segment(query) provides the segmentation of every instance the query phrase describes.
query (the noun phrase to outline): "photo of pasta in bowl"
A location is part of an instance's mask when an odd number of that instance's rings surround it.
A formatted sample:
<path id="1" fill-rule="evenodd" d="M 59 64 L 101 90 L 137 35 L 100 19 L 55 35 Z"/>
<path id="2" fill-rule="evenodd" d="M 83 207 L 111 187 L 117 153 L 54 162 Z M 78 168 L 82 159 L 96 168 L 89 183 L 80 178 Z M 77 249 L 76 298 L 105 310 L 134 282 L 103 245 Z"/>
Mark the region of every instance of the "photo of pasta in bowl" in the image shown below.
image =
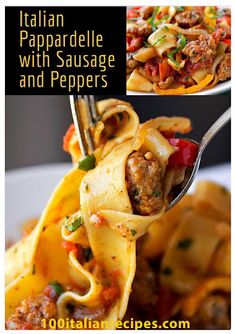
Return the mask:
<path id="1" fill-rule="evenodd" d="M 127 28 L 126 33 L 127 55 L 127 89 L 130 93 L 135 91 L 149 93 L 153 92 L 160 95 L 174 95 L 202 93 L 213 94 L 230 89 L 231 67 L 231 12 L 229 8 L 224 8 L 213 6 L 155 6 L 130 7 L 127 13 Z"/>
<path id="2" fill-rule="evenodd" d="M 19 242 L 11 246 L 6 253 L 6 329 L 50 329 L 49 321 L 63 319 L 72 320 L 81 326 L 74 329 L 81 329 L 88 324 L 87 329 L 123 328 L 121 321 L 141 321 L 155 326 L 169 320 L 187 320 L 192 328 L 228 329 L 230 325 L 230 192 L 220 184 L 210 181 L 200 181 L 193 194 L 185 196 L 173 209 L 166 210 L 177 186 L 181 187 L 194 163 L 198 147 L 177 134 L 188 135 L 192 128 L 191 119 L 184 117 L 170 117 L 160 116 L 142 123 L 130 103 L 117 99 L 105 99 L 96 103 L 100 121 L 91 129 L 95 151 L 84 158 L 78 143 L 78 138 L 74 125 L 70 126 L 64 137 L 63 149 L 71 155 L 73 164 L 54 190 L 38 221 L 28 228 Z"/>

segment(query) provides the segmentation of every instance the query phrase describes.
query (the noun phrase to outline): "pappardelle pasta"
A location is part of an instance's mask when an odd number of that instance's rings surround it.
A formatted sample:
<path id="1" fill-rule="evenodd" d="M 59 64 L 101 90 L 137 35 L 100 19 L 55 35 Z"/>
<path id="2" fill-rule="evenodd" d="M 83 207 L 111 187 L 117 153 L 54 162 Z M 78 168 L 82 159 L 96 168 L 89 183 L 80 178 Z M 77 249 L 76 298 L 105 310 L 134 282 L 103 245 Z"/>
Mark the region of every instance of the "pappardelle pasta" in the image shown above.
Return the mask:
<path id="1" fill-rule="evenodd" d="M 128 10 L 127 19 L 127 89 L 136 91 L 149 92 L 153 91 L 159 94 L 166 95 L 192 94 L 204 89 L 208 89 L 223 81 L 228 80 L 231 76 L 231 14 L 230 9 L 222 9 L 214 6 L 203 6 L 199 7 L 187 6 L 149 6 L 147 7 L 134 7 Z"/>
<path id="2" fill-rule="evenodd" d="M 95 147 L 94 153 L 82 159 L 74 127 L 70 126 L 64 138 L 64 149 L 71 154 L 74 166 L 62 180 L 54 191 L 36 226 L 6 252 L 6 329 L 41 329 L 43 319 L 72 319 L 83 322 L 90 318 L 90 328 L 98 328 L 91 324 L 105 320 L 110 323 L 110 329 L 115 328 L 115 322 L 129 316 L 135 305 L 142 309 L 142 316 L 163 320 L 178 315 L 195 320 L 201 305 L 216 292 L 222 299 L 222 303 L 228 305 L 229 283 L 229 245 L 230 225 L 229 194 L 224 188 L 210 183 L 201 183 L 193 196 L 184 198 L 176 207 L 165 213 L 168 204 L 174 194 L 174 190 L 183 185 L 196 158 L 197 146 L 189 141 L 177 138 L 176 133 L 188 133 L 191 129 L 191 121 L 183 117 L 158 117 L 140 125 L 138 117 L 129 103 L 114 99 L 98 101 L 100 120 L 92 130 Z M 165 290 L 168 295 L 171 290 L 177 297 L 174 304 L 169 305 L 168 313 L 164 315 L 158 313 L 158 300 L 164 303 Z M 154 285 L 146 284 L 149 277 L 153 277 Z M 134 317 L 138 319 L 139 313 L 134 310 Z M 148 312 L 152 305 L 156 311 Z M 222 261 L 219 266 L 216 258 Z M 223 320 L 219 325 L 225 327 Z M 217 204 L 222 201 L 223 206 Z"/>

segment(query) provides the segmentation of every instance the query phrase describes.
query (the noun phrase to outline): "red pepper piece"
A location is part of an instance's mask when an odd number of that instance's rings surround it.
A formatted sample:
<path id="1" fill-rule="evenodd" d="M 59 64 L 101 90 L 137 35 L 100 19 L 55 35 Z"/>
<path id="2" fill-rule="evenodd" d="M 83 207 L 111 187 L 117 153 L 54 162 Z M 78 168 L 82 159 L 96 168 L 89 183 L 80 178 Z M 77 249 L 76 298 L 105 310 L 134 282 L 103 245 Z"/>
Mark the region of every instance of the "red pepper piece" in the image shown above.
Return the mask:
<path id="1" fill-rule="evenodd" d="M 176 152 L 171 155 L 169 159 L 168 164 L 170 166 L 181 166 L 192 167 L 196 159 L 198 150 L 198 145 L 184 139 L 174 138 L 173 138 L 168 139 L 168 140 L 170 144 L 176 147 Z"/>

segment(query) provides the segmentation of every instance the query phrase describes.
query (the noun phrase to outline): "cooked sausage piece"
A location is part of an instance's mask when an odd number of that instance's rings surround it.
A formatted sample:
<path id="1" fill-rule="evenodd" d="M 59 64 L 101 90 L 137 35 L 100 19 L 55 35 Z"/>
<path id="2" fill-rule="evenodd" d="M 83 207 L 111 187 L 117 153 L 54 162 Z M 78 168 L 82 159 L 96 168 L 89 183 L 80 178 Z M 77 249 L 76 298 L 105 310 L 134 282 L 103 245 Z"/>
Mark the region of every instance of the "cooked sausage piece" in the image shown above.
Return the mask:
<path id="1" fill-rule="evenodd" d="M 127 74 L 131 73 L 140 63 L 131 56 L 129 57 L 128 57 L 126 65 L 126 70 Z"/>
<path id="2" fill-rule="evenodd" d="M 141 17 L 145 20 L 147 20 L 152 14 L 154 10 L 154 6 L 143 6 L 145 7 L 141 7 L 139 11 Z"/>
<path id="3" fill-rule="evenodd" d="M 141 22 L 143 23 L 136 24 L 128 25 L 127 32 L 127 34 L 137 37 L 145 37 L 149 36 L 152 32 L 152 26 L 148 23 L 145 21 Z"/>
<path id="4" fill-rule="evenodd" d="M 7 320 L 6 324 L 6 328 L 15 330 L 18 329 L 43 329 L 41 322 L 43 318 L 48 320 L 52 318 L 57 319 L 57 311 L 56 302 L 46 296 L 42 294 L 35 297 L 31 297 L 23 300 L 21 303 L 16 309 L 15 313 Z"/>
<path id="5" fill-rule="evenodd" d="M 128 156 L 126 167 L 126 177 L 127 187 L 130 198 L 134 211 L 142 215 L 153 215 L 158 213 L 161 209 L 163 205 L 163 194 L 161 180 L 161 171 L 160 166 L 158 161 L 151 152 L 136 151 Z"/>
<path id="6" fill-rule="evenodd" d="M 153 270 L 148 263 L 146 259 L 140 253 L 136 259 L 137 264 L 136 267 L 136 271 L 135 276 L 132 287 L 132 292 L 130 296 L 130 300 L 129 307 L 135 307 L 141 310 L 141 314 L 146 313 L 149 317 L 150 313 L 154 312 L 157 300 L 157 282 L 156 275 Z"/>
<path id="7" fill-rule="evenodd" d="M 185 28 L 193 27 L 194 26 L 198 23 L 200 22 L 200 15 L 197 11 L 193 10 L 189 11 L 186 11 L 179 13 L 175 15 L 175 19 L 179 26 Z"/>
<path id="8" fill-rule="evenodd" d="M 224 59 L 219 66 L 218 70 L 217 72 L 219 81 L 224 81 L 231 77 L 231 53 L 227 53 L 229 54 L 226 54 Z"/>
<path id="9" fill-rule="evenodd" d="M 217 294 L 219 295 L 211 295 L 206 298 L 202 304 L 196 316 L 191 320 L 192 328 L 203 329 L 230 329 L 229 311 L 229 307 L 230 303 L 228 298 L 226 296 Z"/>
<path id="10" fill-rule="evenodd" d="M 214 39 L 210 36 L 200 35 L 198 39 L 189 42 L 182 51 L 190 60 L 192 64 L 200 63 L 200 62 L 208 64 L 208 65 L 212 63 L 214 57 L 216 52 L 216 44 Z"/>

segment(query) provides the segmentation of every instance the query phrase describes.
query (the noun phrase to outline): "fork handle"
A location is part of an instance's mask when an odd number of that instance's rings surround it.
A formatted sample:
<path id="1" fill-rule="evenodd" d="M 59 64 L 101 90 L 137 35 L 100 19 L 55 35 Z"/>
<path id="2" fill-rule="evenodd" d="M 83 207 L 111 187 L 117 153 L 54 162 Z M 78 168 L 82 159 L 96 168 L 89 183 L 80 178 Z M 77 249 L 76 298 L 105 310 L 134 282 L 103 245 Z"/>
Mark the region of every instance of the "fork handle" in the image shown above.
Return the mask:
<path id="1" fill-rule="evenodd" d="M 215 122 L 207 131 L 204 135 L 200 143 L 198 155 L 200 155 L 200 157 L 209 143 L 220 130 L 231 120 L 231 106 L 227 111 L 222 114 Z"/>

